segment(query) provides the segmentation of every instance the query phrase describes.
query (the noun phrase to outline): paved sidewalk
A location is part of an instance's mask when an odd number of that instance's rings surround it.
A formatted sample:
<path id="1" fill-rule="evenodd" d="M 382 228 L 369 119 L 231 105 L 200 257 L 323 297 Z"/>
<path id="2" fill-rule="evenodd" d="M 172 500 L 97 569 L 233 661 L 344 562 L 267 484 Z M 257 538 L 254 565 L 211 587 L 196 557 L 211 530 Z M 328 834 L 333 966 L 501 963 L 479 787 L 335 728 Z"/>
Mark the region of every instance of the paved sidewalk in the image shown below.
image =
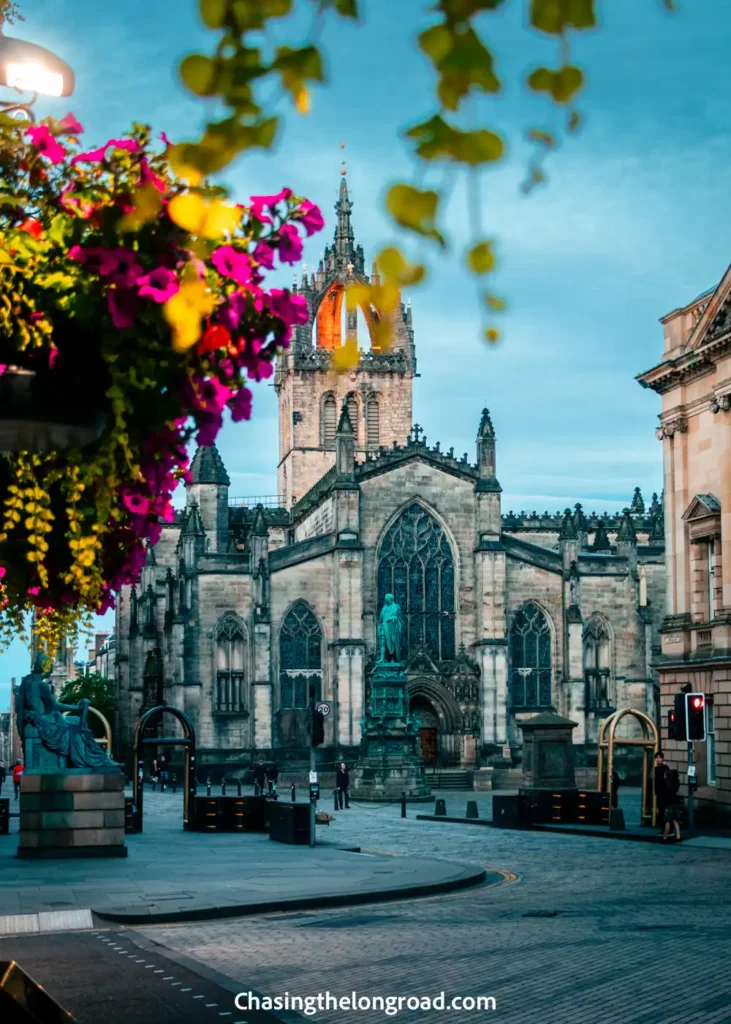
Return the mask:
<path id="1" fill-rule="evenodd" d="M 454 860 L 386 855 L 382 852 L 348 852 L 338 840 L 337 820 L 331 827 L 318 827 L 318 845 L 313 848 L 274 843 L 266 835 L 183 832 L 180 794 L 146 794 L 145 831 L 127 837 L 129 856 L 123 860 L 20 861 L 15 857 L 18 835 L 0 836 L 0 935 L 90 927 L 93 913 L 106 921 L 128 924 L 194 920 L 246 915 L 265 911 L 345 905 L 442 892 L 485 882 L 487 876 L 482 866 L 463 863 L 457 853 Z M 487 880 L 498 883 L 504 877 L 494 871 Z"/>

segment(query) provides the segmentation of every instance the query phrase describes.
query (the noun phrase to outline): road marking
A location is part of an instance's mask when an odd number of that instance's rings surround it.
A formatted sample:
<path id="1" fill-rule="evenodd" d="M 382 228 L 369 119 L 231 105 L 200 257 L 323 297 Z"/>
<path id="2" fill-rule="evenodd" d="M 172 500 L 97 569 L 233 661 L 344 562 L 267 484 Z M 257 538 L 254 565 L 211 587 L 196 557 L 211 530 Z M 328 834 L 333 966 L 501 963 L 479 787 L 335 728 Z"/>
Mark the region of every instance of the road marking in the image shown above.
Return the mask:
<path id="1" fill-rule="evenodd" d="M 156 974 L 162 974 L 164 970 L 165 969 L 158 969 L 153 972 Z"/>
<path id="2" fill-rule="evenodd" d="M 211 1008 L 216 1007 L 219 1005 L 216 1003 L 212 1003 L 208 1004 L 205 1004 L 206 1009 L 207 1008 Z"/>
<path id="3" fill-rule="evenodd" d="M 162 979 L 162 980 L 167 981 L 171 980 L 174 976 L 167 976 Z"/>
<path id="4" fill-rule="evenodd" d="M 189 992 L 193 990 L 189 987 L 185 988 L 181 988 L 181 992 Z"/>

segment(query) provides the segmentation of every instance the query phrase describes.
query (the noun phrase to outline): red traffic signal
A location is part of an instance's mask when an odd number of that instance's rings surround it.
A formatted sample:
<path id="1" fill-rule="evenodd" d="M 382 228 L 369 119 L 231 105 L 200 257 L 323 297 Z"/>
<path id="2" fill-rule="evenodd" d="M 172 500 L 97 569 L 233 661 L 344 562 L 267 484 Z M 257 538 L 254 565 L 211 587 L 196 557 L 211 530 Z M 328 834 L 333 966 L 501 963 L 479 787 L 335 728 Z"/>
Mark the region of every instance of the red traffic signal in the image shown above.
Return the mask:
<path id="1" fill-rule="evenodd" d="M 705 695 L 697 693 L 689 693 L 685 695 L 686 697 L 686 715 L 687 741 L 705 741 L 706 735 Z"/>

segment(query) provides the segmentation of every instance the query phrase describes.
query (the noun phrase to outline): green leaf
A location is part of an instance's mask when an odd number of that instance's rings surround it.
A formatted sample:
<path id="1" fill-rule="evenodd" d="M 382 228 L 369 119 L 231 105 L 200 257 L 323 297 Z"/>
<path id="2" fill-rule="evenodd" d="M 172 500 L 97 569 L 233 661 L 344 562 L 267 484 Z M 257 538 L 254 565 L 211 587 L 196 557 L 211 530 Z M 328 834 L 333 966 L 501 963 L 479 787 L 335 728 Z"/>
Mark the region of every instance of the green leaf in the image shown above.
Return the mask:
<path id="1" fill-rule="evenodd" d="M 444 25 L 437 25 L 425 31 L 419 38 L 420 46 L 431 59 L 440 74 L 440 78 L 437 89 L 439 98 L 443 106 L 450 110 L 458 109 L 460 100 L 474 90 L 491 93 L 499 92 L 501 85 L 493 70 L 493 58 L 474 29 L 452 29 Z"/>
<path id="2" fill-rule="evenodd" d="M 467 261 L 468 265 L 473 272 L 477 274 L 486 274 L 491 272 L 494 268 L 496 263 L 496 259 L 492 244 L 489 240 L 484 240 L 474 245 L 467 253 Z"/>
<path id="3" fill-rule="evenodd" d="M 556 102 L 561 104 L 569 102 L 581 88 L 583 84 L 583 74 L 580 68 L 570 65 L 566 65 L 558 70 L 554 70 L 543 67 L 534 70 L 528 77 L 528 86 L 536 92 L 548 92 Z"/>
<path id="4" fill-rule="evenodd" d="M 568 29 L 575 29 L 580 30 L 594 27 L 596 23 L 595 0 L 532 0 L 530 19 L 530 24 L 541 31 L 551 34 L 560 35 Z"/>
<path id="5" fill-rule="evenodd" d="M 16 207 L 23 206 L 26 201 L 24 197 L 13 196 L 5 194 L 0 194 L 0 206 L 14 206 Z"/>
<path id="6" fill-rule="evenodd" d="M 230 12 L 235 22 L 236 28 L 239 33 L 244 33 L 254 30 L 264 28 L 268 19 L 286 16 L 292 11 L 292 0 L 235 0 L 231 5 Z"/>
<path id="7" fill-rule="evenodd" d="M 47 232 L 48 239 L 59 245 L 63 245 L 66 241 L 69 235 L 70 224 L 67 216 L 58 213 L 53 219 Z"/>
<path id="8" fill-rule="evenodd" d="M 406 184 L 396 184 L 389 190 L 386 202 L 388 211 L 398 224 L 420 235 L 432 238 L 444 246 L 444 239 L 437 229 L 435 223 L 439 201 L 439 194 L 433 191 L 422 191 Z"/>
<path id="9" fill-rule="evenodd" d="M 180 75 L 185 86 L 194 94 L 200 96 L 210 96 L 215 94 L 216 70 L 216 62 L 211 58 L 201 54 L 193 54 L 184 58 L 180 66 Z"/>
<path id="10" fill-rule="evenodd" d="M 224 26 L 229 7 L 229 0 L 199 0 L 199 6 L 202 19 L 208 28 L 214 29 L 218 29 Z"/>
<path id="11" fill-rule="evenodd" d="M 436 115 L 428 121 L 418 125 L 406 131 L 406 137 L 413 139 L 418 143 L 416 151 L 419 156 L 426 160 L 450 159 L 456 162 L 472 165 L 496 161 L 503 157 L 504 147 L 501 137 L 486 129 L 466 132 L 454 128 L 445 122 L 440 116 Z"/>
<path id="12" fill-rule="evenodd" d="M 486 11 L 496 9 L 507 0 L 441 0 L 437 5 L 437 9 L 443 12 L 448 21 L 455 22 L 463 22 L 468 20 L 476 14 Z"/>

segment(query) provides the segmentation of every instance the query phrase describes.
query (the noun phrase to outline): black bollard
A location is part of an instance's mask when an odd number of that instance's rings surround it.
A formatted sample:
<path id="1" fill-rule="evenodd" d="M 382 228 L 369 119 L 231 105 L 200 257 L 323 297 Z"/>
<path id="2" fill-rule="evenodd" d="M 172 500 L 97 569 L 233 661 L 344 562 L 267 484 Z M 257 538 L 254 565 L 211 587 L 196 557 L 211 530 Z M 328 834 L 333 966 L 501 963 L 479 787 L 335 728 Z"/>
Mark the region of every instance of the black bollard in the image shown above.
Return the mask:
<path id="1" fill-rule="evenodd" d="M 210 776 L 208 776 L 206 782 L 207 792 L 207 796 L 210 797 L 211 795 L 211 781 Z"/>
<path id="2" fill-rule="evenodd" d="M 294 782 L 291 786 L 291 801 L 292 803 L 296 802 L 296 792 L 295 785 Z"/>
<path id="3" fill-rule="evenodd" d="M 338 791 L 336 787 L 333 791 L 334 810 L 336 811 L 339 810 L 338 801 Z"/>
<path id="4" fill-rule="evenodd" d="M 477 805 L 477 801 L 473 800 L 467 801 L 466 814 L 466 819 L 478 819 L 479 817 Z"/>
<path id="5" fill-rule="evenodd" d="M 242 794 L 242 784 L 240 776 L 237 780 L 237 795 L 240 797 Z"/>
<path id="6" fill-rule="evenodd" d="M 401 817 L 406 819 L 406 795 L 405 791 L 402 791 L 401 796 Z"/>
<path id="7" fill-rule="evenodd" d="M 226 780 L 225 777 L 222 781 L 221 786 L 221 795 L 224 796 L 226 795 Z"/>
<path id="8" fill-rule="evenodd" d="M 446 805 L 444 799 L 436 799 L 435 805 L 434 816 L 446 816 Z"/>
<path id="9" fill-rule="evenodd" d="M 171 787 L 173 794 L 175 794 L 177 789 L 177 777 L 176 773 L 172 773 Z"/>

